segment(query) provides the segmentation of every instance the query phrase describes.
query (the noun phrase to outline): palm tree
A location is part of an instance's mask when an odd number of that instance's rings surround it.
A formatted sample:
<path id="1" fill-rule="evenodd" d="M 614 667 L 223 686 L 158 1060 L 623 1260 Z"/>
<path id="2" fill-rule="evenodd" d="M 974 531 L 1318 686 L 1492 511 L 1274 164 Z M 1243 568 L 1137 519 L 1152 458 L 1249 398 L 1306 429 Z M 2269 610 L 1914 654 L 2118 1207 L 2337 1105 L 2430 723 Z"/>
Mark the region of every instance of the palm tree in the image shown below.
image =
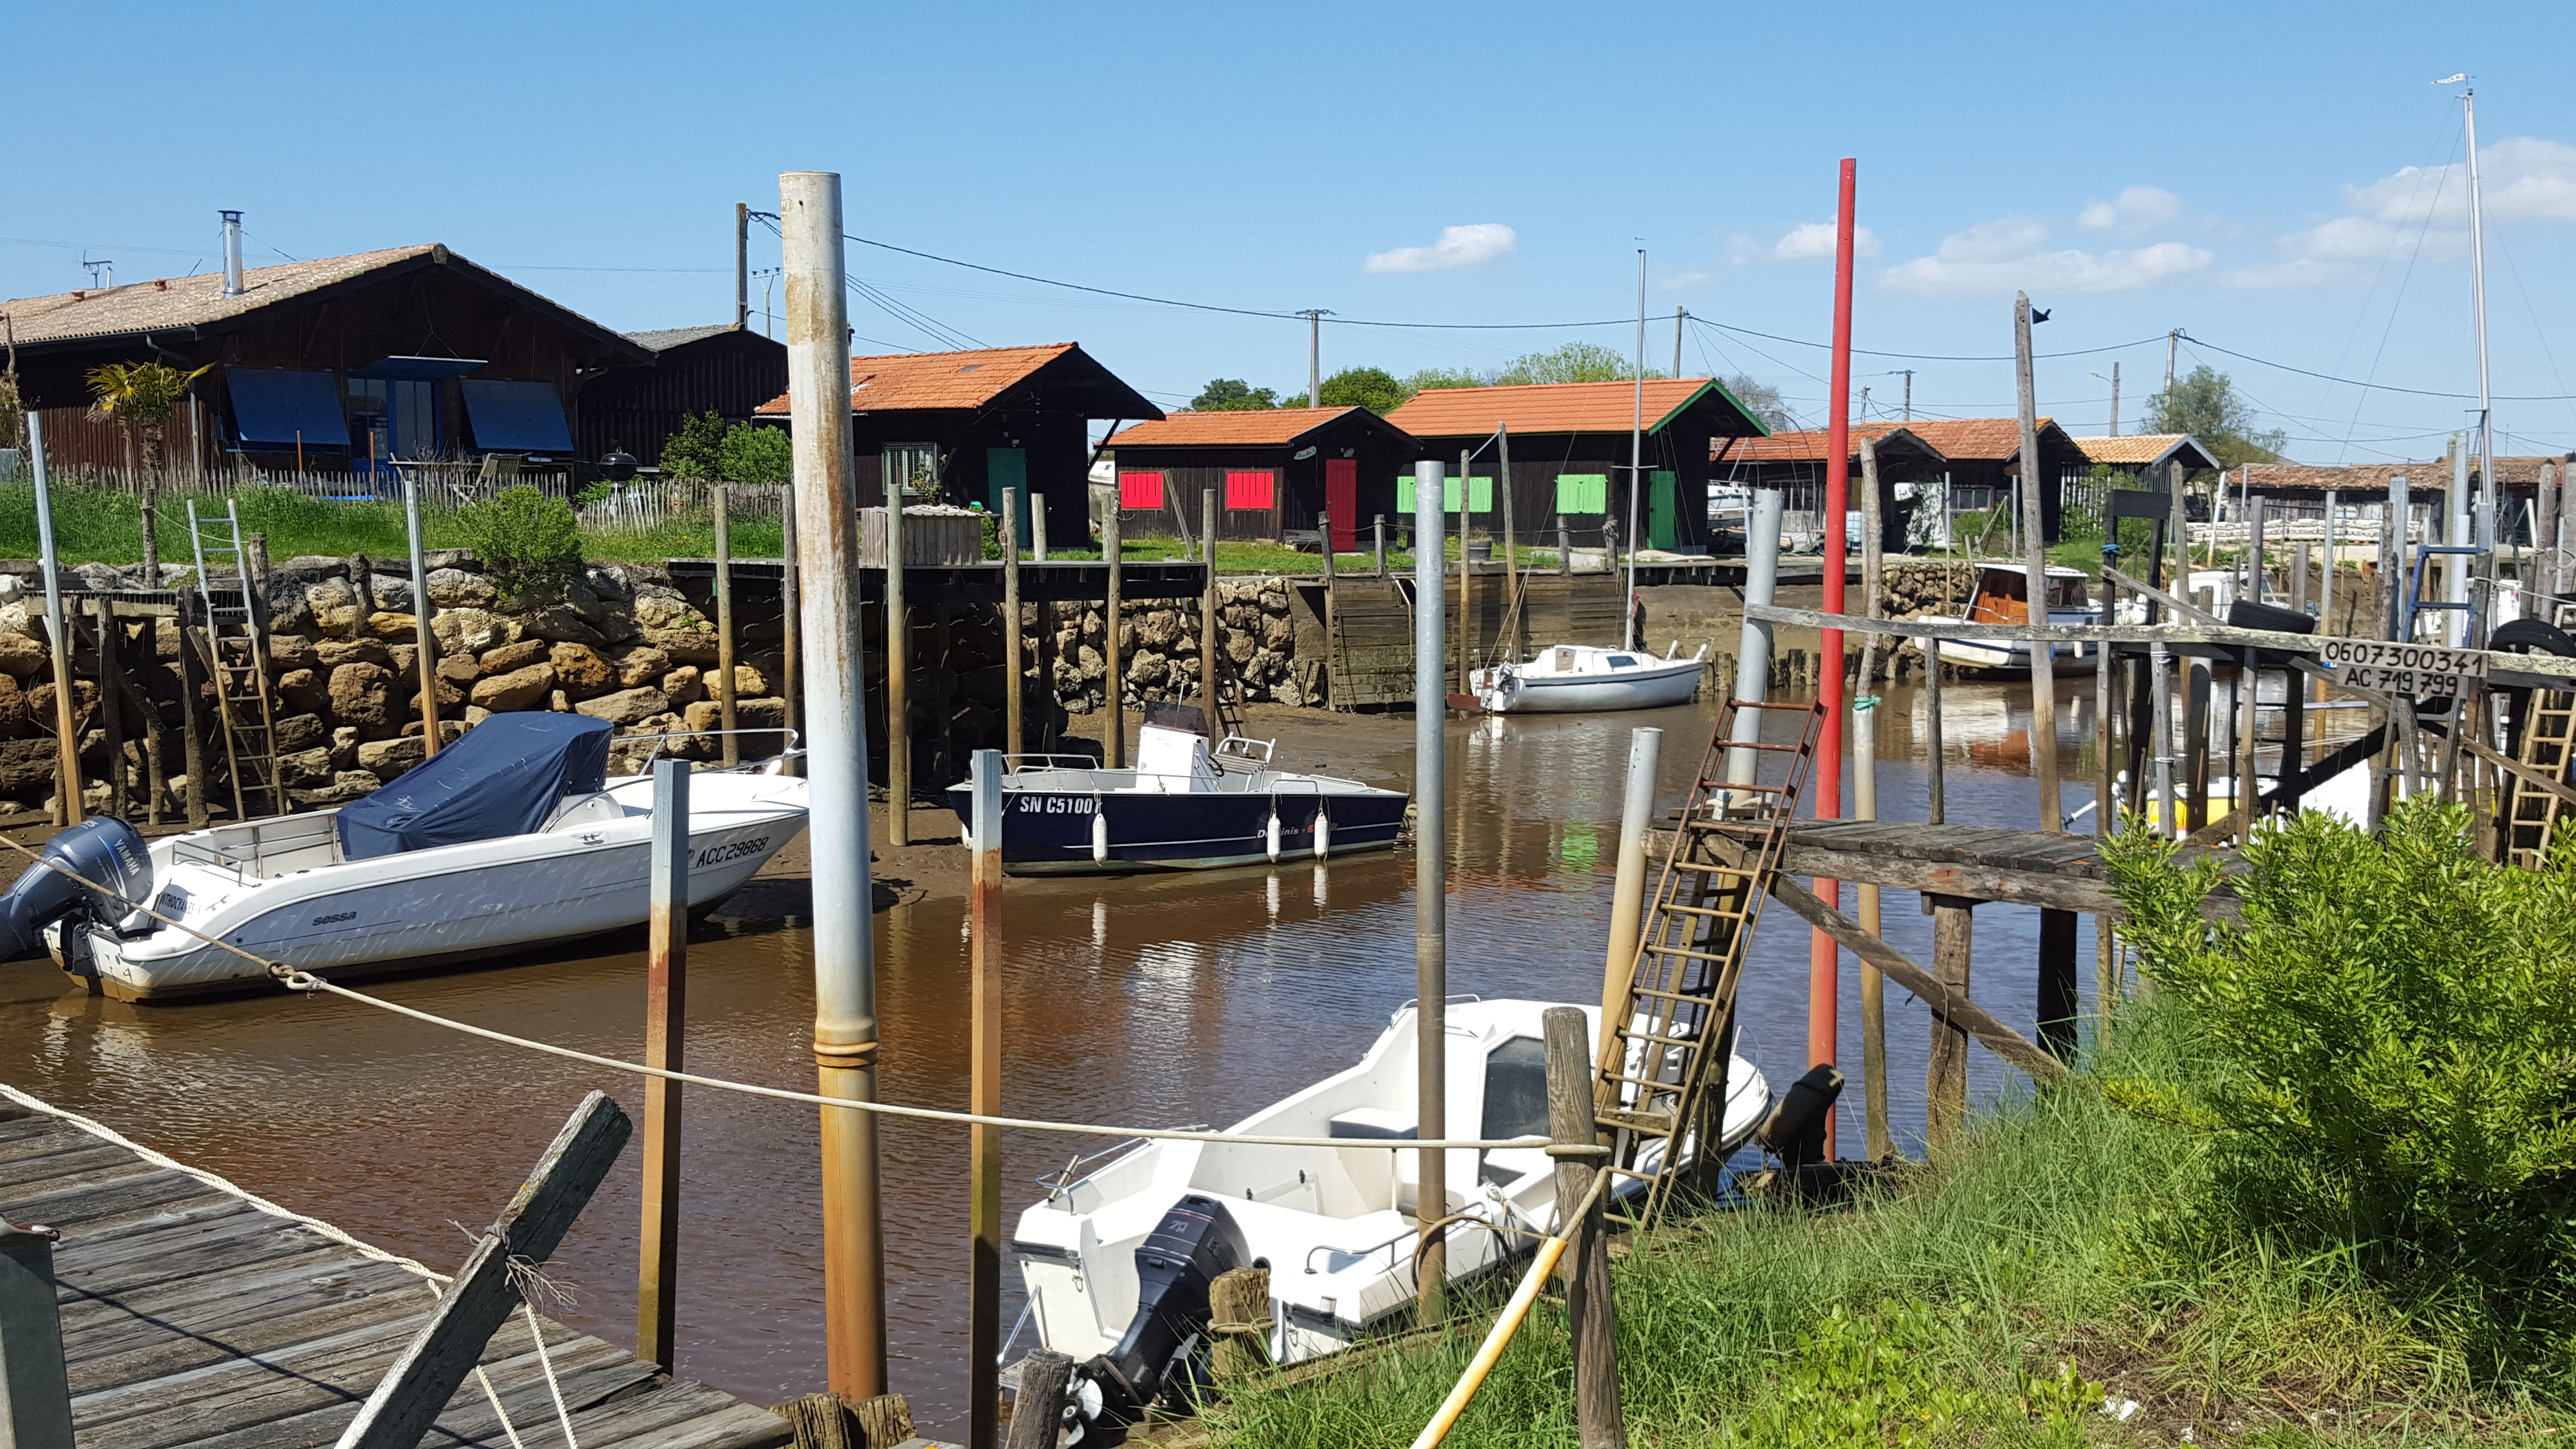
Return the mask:
<path id="1" fill-rule="evenodd" d="M 156 492 L 166 461 L 166 428 L 193 381 L 210 369 L 210 365 L 185 372 L 161 362 L 108 363 L 91 369 L 85 378 L 95 400 L 90 411 L 92 417 L 117 423 L 124 430 L 130 450 L 139 438 L 145 461 L 141 507 L 142 543 L 150 586 L 160 586 L 155 519 Z"/>

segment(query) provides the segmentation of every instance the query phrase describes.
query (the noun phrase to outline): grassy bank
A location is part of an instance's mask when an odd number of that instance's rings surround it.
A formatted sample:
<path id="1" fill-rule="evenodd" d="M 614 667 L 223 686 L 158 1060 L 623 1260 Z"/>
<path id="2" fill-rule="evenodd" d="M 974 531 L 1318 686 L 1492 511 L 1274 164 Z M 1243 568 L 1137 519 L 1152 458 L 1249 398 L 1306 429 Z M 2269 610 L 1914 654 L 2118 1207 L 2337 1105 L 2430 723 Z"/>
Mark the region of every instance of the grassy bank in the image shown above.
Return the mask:
<path id="1" fill-rule="evenodd" d="M 2155 1002 L 2130 1004 L 2110 1045 L 2091 1051 L 2074 1086 L 1993 1106 L 1937 1164 L 1853 1206 L 1815 1213 L 1756 1206 L 1675 1226 L 1613 1268 L 1631 1442 L 1659 1445 L 2561 1443 L 2575 1426 L 2566 1243 L 2568 1236 L 2570 1010 L 2559 1004 L 2576 851 L 2543 872 L 2501 871 L 2466 856 L 2463 817 L 2425 808 L 2394 824 L 2386 842 L 2304 821 L 2257 850 L 2244 927 L 2206 935 L 2188 873 L 2143 861 L 2164 883 L 2131 905 L 2164 917 L 2145 943 L 2171 973 Z M 1491 1304 L 1466 1314 L 1457 1333 L 1372 1357 L 1306 1387 L 1250 1386 L 1210 1415 L 1219 1444 L 1304 1449 L 1407 1444 L 1467 1363 Z M 1451 1440 L 1462 1447 L 1572 1443 L 1570 1372 L 1562 1318 L 1543 1303 Z M 2138 1405 L 2125 1421 L 2101 1413 L 2105 1397 Z"/>

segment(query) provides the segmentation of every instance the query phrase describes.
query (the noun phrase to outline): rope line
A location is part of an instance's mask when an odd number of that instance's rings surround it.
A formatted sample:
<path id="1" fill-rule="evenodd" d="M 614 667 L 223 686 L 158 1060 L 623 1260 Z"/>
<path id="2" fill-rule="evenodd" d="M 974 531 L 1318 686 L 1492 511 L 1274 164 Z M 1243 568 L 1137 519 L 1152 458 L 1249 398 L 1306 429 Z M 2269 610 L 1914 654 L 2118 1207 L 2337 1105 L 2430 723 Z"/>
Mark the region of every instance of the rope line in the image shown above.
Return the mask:
<path id="1" fill-rule="evenodd" d="M 145 915 L 255 964 L 289 990 L 333 995 L 466 1035 L 622 1072 L 801 1104 L 946 1123 L 1127 1139 L 1196 1141 L 1247 1145 L 1314 1148 L 1382 1147 L 1388 1150 L 1501 1150 L 1549 1146 L 1549 1138 L 1536 1135 L 1504 1139 L 1365 1139 L 1235 1134 L 1201 1130 L 1142 1128 L 1001 1117 L 881 1102 L 846 1099 L 659 1068 L 475 1026 L 355 991 L 218 939 L 148 907 L 135 906 Z M 121 897 L 20 842 L 0 834 L 0 841 L 101 896 L 126 904 Z"/>

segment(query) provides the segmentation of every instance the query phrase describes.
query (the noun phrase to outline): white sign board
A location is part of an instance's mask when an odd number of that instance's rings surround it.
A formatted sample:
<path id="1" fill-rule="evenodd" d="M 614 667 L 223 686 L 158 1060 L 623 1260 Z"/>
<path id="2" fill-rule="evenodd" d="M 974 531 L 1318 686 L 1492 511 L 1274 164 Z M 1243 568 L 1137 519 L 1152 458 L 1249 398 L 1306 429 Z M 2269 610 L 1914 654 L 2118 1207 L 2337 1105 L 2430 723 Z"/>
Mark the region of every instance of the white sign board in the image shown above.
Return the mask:
<path id="1" fill-rule="evenodd" d="M 2430 645 L 2344 638 L 2321 639 L 2319 653 L 2336 682 L 2395 695 L 2452 698 L 2459 696 L 2466 680 L 2483 680 L 2488 672 L 2489 655 L 2480 651 L 2459 650 Z"/>

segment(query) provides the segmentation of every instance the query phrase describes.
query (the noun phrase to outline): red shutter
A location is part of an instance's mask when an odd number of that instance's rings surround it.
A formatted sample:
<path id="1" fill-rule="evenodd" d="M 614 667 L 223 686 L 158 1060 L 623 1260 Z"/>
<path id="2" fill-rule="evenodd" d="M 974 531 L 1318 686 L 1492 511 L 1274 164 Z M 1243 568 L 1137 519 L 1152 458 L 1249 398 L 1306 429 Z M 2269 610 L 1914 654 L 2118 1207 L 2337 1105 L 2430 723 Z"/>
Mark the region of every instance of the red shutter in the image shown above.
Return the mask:
<path id="1" fill-rule="evenodd" d="M 1268 470 L 1253 471 L 1228 471 L 1225 481 L 1225 506 L 1237 510 L 1268 510 L 1274 506 L 1274 475 Z"/>
<path id="2" fill-rule="evenodd" d="M 1352 458 L 1325 459 L 1325 510 L 1329 517 L 1333 533 L 1332 548 L 1337 552 L 1352 552 L 1358 549 L 1358 463 Z"/>
<path id="3" fill-rule="evenodd" d="M 1154 510 L 1164 507 L 1164 474 L 1159 471 L 1125 471 L 1120 473 L 1120 507 L 1124 510 Z"/>

